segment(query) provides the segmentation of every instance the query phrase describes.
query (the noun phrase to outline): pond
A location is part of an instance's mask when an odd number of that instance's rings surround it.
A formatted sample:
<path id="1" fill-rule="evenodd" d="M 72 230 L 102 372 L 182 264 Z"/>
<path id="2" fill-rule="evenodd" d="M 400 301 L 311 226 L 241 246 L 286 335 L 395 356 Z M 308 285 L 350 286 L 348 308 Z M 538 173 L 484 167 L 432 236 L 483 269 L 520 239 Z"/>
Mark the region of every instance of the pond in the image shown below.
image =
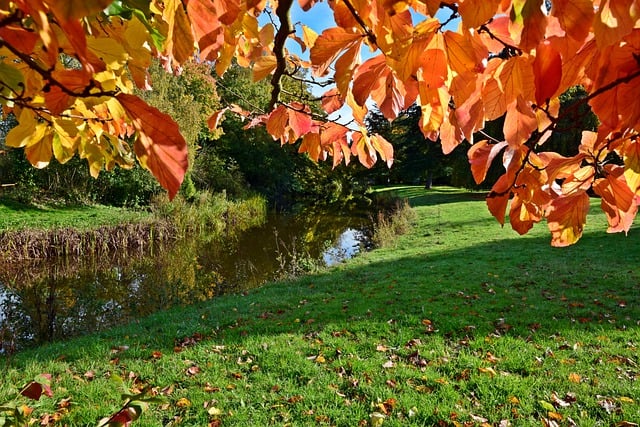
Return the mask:
<path id="1" fill-rule="evenodd" d="M 331 265 L 352 257 L 366 246 L 366 231 L 371 225 L 370 216 L 364 212 L 320 210 L 315 208 L 291 214 L 270 214 L 265 224 L 223 241 L 208 241 L 204 239 L 185 239 L 168 247 L 156 248 L 145 254 L 115 254 L 97 259 L 95 257 L 33 260 L 0 265 L 0 335 L 1 353 L 32 345 L 105 329 L 170 307 L 208 300 L 222 294 L 242 292 L 259 286 L 270 280 L 298 275 L 323 265 Z"/>

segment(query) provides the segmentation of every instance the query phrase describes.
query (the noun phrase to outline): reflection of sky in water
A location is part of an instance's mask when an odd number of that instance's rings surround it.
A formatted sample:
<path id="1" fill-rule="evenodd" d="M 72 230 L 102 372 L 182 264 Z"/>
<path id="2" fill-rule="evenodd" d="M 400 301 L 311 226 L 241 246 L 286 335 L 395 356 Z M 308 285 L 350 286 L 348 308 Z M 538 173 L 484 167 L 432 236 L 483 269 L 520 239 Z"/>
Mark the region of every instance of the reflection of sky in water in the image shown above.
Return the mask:
<path id="1" fill-rule="evenodd" d="M 331 266 L 339 263 L 356 255 L 360 250 L 363 239 L 363 232 L 351 228 L 347 228 L 340 236 L 334 245 L 323 252 L 322 259 L 327 266 Z"/>
<path id="2" fill-rule="evenodd" d="M 6 314 L 4 313 L 6 302 L 7 302 L 9 298 L 8 291 L 2 283 L 1 281 L 0 283 L 0 328 L 2 327 L 2 323 L 4 322 L 6 318 Z"/>

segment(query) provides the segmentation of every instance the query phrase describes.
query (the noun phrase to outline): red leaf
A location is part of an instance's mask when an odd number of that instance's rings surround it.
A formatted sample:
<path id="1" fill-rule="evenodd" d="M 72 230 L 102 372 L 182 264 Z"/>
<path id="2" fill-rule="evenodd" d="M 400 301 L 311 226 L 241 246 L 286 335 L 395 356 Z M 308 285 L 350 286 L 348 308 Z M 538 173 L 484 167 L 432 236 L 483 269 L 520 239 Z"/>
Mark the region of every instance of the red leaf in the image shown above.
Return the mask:
<path id="1" fill-rule="evenodd" d="M 200 55 L 202 59 L 215 60 L 218 52 L 224 43 L 224 28 L 221 24 L 214 3 L 207 0 L 190 0 L 187 4 L 187 13 L 191 21 L 194 34 L 200 50 Z"/>
<path id="2" fill-rule="evenodd" d="M 39 400 L 43 393 L 48 397 L 54 396 L 50 387 L 51 375 L 49 374 L 41 374 L 36 377 L 36 379 L 25 386 L 19 393 L 24 396 L 34 400 Z"/>
<path id="3" fill-rule="evenodd" d="M 38 34 L 23 28 L 19 28 L 8 26 L 4 26 L 0 28 L 0 36 L 5 42 L 21 51 L 26 53 L 33 52 L 35 45 L 38 40 Z"/>
<path id="4" fill-rule="evenodd" d="M 496 182 L 493 187 L 486 200 L 487 205 L 491 213 L 501 225 L 504 225 L 505 219 L 505 214 L 510 196 L 509 186 L 511 185 L 511 177 L 507 174 L 503 174 Z"/>
<path id="5" fill-rule="evenodd" d="M 336 87 L 326 92 L 322 95 L 322 107 L 326 113 L 330 114 L 340 109 L 344 104 L 344 99 L 340 95 Z"/>
<path id="6" fill-rule="evenodd" d="M 157 180 L 168 192 L 171 199 L 177 194 L 188 167 L 187 146 L 185 139 L 180 133 L 178 126 L 170 116 L 147 104 L 136 96 L 121 93 L 116 97 L 130 117 L 133 125 L 138 133 L 138 137 L 134 145 L 134 149 L 141 164 L 150 170 Z"/>
<path id="7" fill-rule="evenodd" d="M 554 96 L 559 86 L 562 79 L 562 60 L 558 51 L 553 47 L 549 41 L 544 41 L 537 45 L 535 61 L 534 59 L 533 66 L 535 84 L 535 97 L 537 105 L 541 106 Z"/>
<path id="8" fill-rule="evenodd" d="M 308 11 L 316 2 L 318 0 L 298 0 L 300 6 L 304 11 Z"/>
<path id="9" fill-rule="evenodd" d="M 269 134 L 275 139 L 273 140 L 281 139 L 283 144 L 286 142 L 285 132 L 288 121 L 288 115 L 286 107 L 280 105 L 274 110 L 269 114 L 266 124 L 266 129 Z"/>
<path id="10" fill-rule="evenodd" d="M 218 126 L 220 122 L 228 108 L 224 108 L 222 109 L 217 111 L 212 114 L 207 121 L 208 128 L 211 130 L 215 130 Z"/>
<path id="11" fill-rule="evenodd" d="M 37 382 L 33 381 L 26 385 L 21 391 L 20 394 L 31 399 L 35 400 L 39 400 L 39 399 L 43 393 L 43 388 L 41 384 Z"/>
<path id="12" fill-rule="evenodd" d="M 607 177 L 596 180 L 593 186 L 594 191 L 601 196 L 601 206 L 607 217 L 609 225 L 607 232 L 611 233 L 623 231 L 627 234 L 637 213 L 638 207 L 635 201 L 635 195 L 629 188 L 623 174 L 624 170 L 621 166 L 608 165 L 604 168 L 608 173 Z"/>
<path id="13" fill-rule="evenodd" d="M 296 139 L 310 132 L 313 126 L 313 121 L 309 114 L 308 108 L 305 108 L 302 112 L 302 105 L 291 105 L 296 109 L 288 109 L 289 122 L 289 126 L 293 132 L 295 136 L 292 140 L 288 142 L 292 143 L 295 142 Z"/>
<path id="14" fill-rule="evenodd" d="M 495 156 L 507 145 L 506 141 L 503 141 L 496 144 L 490 144 L 487 140 L 483 140 L 472 145 L 468 152 L 469 163 L 471 164 L 471 170 L 475 181 L 478 185 L 483 182 L 486 176 L 488 170 Z"/>

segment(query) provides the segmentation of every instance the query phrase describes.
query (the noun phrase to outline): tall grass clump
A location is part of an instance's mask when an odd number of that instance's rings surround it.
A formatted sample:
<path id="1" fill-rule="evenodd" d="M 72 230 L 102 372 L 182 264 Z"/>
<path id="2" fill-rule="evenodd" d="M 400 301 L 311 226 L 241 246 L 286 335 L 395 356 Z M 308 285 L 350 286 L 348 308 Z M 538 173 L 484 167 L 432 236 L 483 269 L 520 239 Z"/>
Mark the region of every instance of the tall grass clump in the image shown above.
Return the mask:
<path id="1" fill-rule="evenodd" d="M 396 196 L 377 196 L 376 204 L 380 207 L 373 221 L 373 230 L 371 238 L 371 242 L 374 247 L 380 248 L 393 246 L 399 236 L 407 233 L 411 228 L 416 219 L 416 213 L 411 207 L 407 199 L 401 199 Z"/>
<path id="2" fill-rule="evenodd" d="M 243 200 L 228 200 L 225 193 L 212 194 L 205 191 L 197 195 L 191 203 L 179 196 L 172 201 L 168 200 L 166 196 L 156 197 L 152 202 L 152 210 L 155 216 L 173 224 L 175 232 L 177 238 L 183 238 L 195 235 L 212 239 L 228 236 L 255 226 L 262 225 L 266 218 L 266 200 L 261 196 L 252 196 Z"/>

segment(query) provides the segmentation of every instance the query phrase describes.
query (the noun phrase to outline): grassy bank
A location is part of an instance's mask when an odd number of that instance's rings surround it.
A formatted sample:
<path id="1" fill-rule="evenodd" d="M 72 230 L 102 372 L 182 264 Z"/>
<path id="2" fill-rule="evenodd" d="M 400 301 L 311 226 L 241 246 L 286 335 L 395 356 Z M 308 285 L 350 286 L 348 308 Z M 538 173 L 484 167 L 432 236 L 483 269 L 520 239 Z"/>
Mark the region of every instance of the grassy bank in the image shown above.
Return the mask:
<path id="1" fill-rule="evenodd" d="M 41 207 L 25 205 L 9 200 L 0 201 L 0 260 L 39 259 L 60 256 L 79 256 L 88 255 L 99 256 L 119 251 L 147 251 L 152 244 L 164 243 L 189 236 L 205 235 L 215 238 L 241 231 L 263 223 L 266 216 L 266 201 L 261 197 L 257 196 L 238 201 L 227 200 L 224 195 L 212 195 L 203 191 L 197 200 L 189 203 L 178 197 L 170 203 L 165 197 L 156 199 L 148 211 L 142 211 L 97 205 L 72 207 Z"/>
<path id="2" fill-rule="evenodd" d="M 149 388 L 166 402 L 151 405 L 134 426 L 176 425 L 269 425 L 566 426 L 629 426 L 640 419 L 638 348 L 640 344 L 640 275 L 637 268 L 640 252 L 637 226 L 628 235 L 606 235 L 603 214 L 590 215 L 587 233 L 576 247 L 551 249 L 547 230 L 540 225 L 524 238 L 499 225 L 488 215 L 483 199 L 475 194 L 447 189 L 426 192 L 417 186 L 396 189 L 410 200 L 417 214 L 412 230 L 385 248 L 362 255 L 328 271 L 291 281 L 274 283 L 247 294 L 223 297 L 191 307 L 177 308 L 101 334 L 21 352 L 3 361 L 0 385 L 0 403 L 33 377 L 44 372 L 51 374 L 54 397 L 38 401 L 31 416 L 57 418 L 60 425 L 86 426 L 119 410 L 123 402 L 120 394 Z"/>
<path id="3" fill-rule="evenodd" d="M 73 227 L 82 230 L 90 229 L 99 226 L 112 226 L 128 222 L 138 222 L 150 218 L 150 212 L 137 211 L 114 207 L 98 205 L 86 206 L 37 206 L 24 204 L 8 199 L 0 199 L 0 232 L 19 231 L 26 229 L 36 229 L 43 230 Z"/>

